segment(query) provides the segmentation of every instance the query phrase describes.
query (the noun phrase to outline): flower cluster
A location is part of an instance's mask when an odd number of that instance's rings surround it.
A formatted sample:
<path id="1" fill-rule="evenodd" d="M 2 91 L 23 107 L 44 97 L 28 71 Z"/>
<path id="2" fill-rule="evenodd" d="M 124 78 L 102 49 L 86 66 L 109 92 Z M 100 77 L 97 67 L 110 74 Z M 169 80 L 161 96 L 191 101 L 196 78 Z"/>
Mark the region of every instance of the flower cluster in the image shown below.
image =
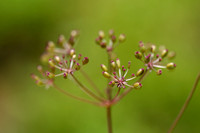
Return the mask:
<path id="1" fill-rule="evenodd" d="M 50 71 L 45 71 L 42 69 L 42 65 L 37 67 L 42 76 L 42 78 L 34 74 L 31 74 L 31 77 L 35 80 L 37 85 L 42 86 L 40 85 L 45 85 L 47 89 L 48 88 L 53 85 L 54 81 L 53 78 L 60 76 L 64 76 L 62 77 L 66 79 L 69 76 L 67 75 L 71 75 L 76 71 L 80 70 L 82 66 L 87 64 L 89 62 L 89 58 L 87 57 L 82 57 L 81 53 L 77 56 L 73 47 L 76 41 L 76 37 L 78 36 L 78 31 L 75 30 L 71 32 L 70 38 L 69 38 L 67 42 L 65 38 L 63 35 L 60 35 L 58 39 L 58 43 L 59 47 L 55 47 L 57 46 L 51 41 L 47 43 L 46 49 L 42 56 L 42 61 L 47 61 L 49 65 Z M 57 72 L 56 69 L 58 69 L 59 73 L 57 75 L 56 72 Z"/>
<path id="2" fill-rule="evenodd" d="M 77 30 L 73 30 L 71 33 L 69 38 L 67 39 L 63 36 L 65 35 L 60 35 L 58 38 L 57 45 L 52 41 L 48 41 L 46 47 L 45 52 L 42 54 L 41 59 L 44 62 L 48 62 L 48 59 L 51 58 L 56 55 L 63 55 L 70 56 L 72 57 L 75 53 L 75 49 L 73 48 L 76 43 L 78 39 L 79 33 Z"/>
<path id="3" fill-rule="evenodd" d="M 109 33 L 109 38 L 107 42 L 104 31 L 99 31 L 99 34 L 95 41 L 97 41 L 95 42 L 103 48 L 106 48 L 107 51 L 110 52 L 114 50 L 114 47 L 115 49 L 117 45 L 124 42 L 126 38 L 124 34 L 120 34 L 118 38 L 116 36 L 113 30 L 110 30 Z"/>
<path id="4" fill-rule="evenodd" d="M 139 69 L 137 73 L 136 72 L 136 76 L 135 74 L 131 74 L 131 77 L 127 78 L 126 77 L 130 69 L 131 64 L 130 60 L 128 63 L 127 70 L 123 64 L 122 67 L 119 59 L 116 59 L 116 61 L 111 61 L 110 67 L 111 65 L 112 69 L 112 73 L 109 73 L 107 67 L 103 64 L 101 64 L 101 67 L 103 71 L 102 73 L 104 77 L 109 78 L 111 78 L 111 82 L 110 80 L 109 85 L 110 87 L 114 87 L 115 85 L 119 88 L 126 88 L 126 86 L 133 88 L 140 88 L 142 87 L 141 83 L 137 82 L 132 85 L 128 84 L 128 81 L 130 81 L 140 76 L 144 73 L 144 68 Z"/>
<path id="5" fill-rule="evenodd" d="M 140 42 L 139 45 L 140 51 L 136 51 L 135 53 L 135 57 L 144 63 L 148 71 L 153 71 L 151 70 L 156 71 L 157 75 L 161 75 L 162 73 L 162 68 L 166 68 L 170 70 L 174 69 L 176 66 L 176 64 L 172 62 L 166 64 L 162 63 L 165 58 L 171 59 L 174 58 L 175 54 L 174 52 L 169 52 L 168 49 L 163 48 L 165 47 L 160 47 L 159 50 L 157 50 L 155 45 L 151 44 L 146 44 L 146 45 L 142 42 Z"/>

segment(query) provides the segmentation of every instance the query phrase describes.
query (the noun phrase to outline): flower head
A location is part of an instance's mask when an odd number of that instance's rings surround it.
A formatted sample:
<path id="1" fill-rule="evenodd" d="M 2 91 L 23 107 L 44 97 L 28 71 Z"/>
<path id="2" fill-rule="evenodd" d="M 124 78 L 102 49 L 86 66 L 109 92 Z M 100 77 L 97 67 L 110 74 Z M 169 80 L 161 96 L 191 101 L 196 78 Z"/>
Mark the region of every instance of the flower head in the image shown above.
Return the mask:
<path id="1" fill-rule="evenodd" d="M 171 63 L 164 64 L 162 63 L 164 59 L 168 57 L 168 59 L 174 58 L 175 54 L 176 53 L 172 52 L 169 53 L 168 49 L 166 49 L 162 47 L 161 46 L 159 51 L 157 50 L 155 45 L 151 44 L 146 44 L 146 45 L 142 42 L 140 42 L 139 45 L 140 51 L 136 51 L 135 53 L 135 57 L 143 62 L 148 70 L 153 71 L 151 70 L 156 71 L 157 75 L 161 75 L 162 73 L 162 69 L 165 68 L 169 69 L 170 70 L 174 69 L 176 66 L 176 64 L 171 62 Z"/>
<path id="2" fill-rule="evenodd" d="M 80 33 L 76 30 L 73 30 L 70 35 L 69 39 L 67 39 L 63 36 L 65 35 L 60 35 L 58 38 L 57 45 L 52 41 L 47 42 L 46 48 L 44 53 L 42 54 L 41 59 L 43 62 L 47 62 L 49 58 L 51 58 L 56 55 L 58 55 L 73 56 L 75 53 L 75 49 L 73 48 L 76 42 L 77 42 L 77 38 L 79 34 Z"/>
<path id="3" fill-rule="evenodd" d="M 124 65 L 121 66 L 121 63 L 119 59 L 116 59 L 116 61 L 111 61 L 111 65 L 113 73 L 111 74 L 109 73 L 107 68 L 106 66 L 102 64 L 101 67 L 103 71 L 102 73 L 104 77 L 109 78 L 111 78 L 111 81 L 109 82 L 109 86 L 114 87 L 115 85 L 119 88 L 126 88 L 126 86 L 130 87 L 135 88 L 135 86 L 133 85 L 128 84 L 128 82 L 142 75 L 144 71 L 144 69 L 143 68 L 138 70 L 137 74 L 136 75 L 134 74 L 130 74 L 132 75 L 128 78 L 126 78 L 129 71 L 130 69 L 131 63 L 129 60 L 128 65 L 126 69 Z M 136 87 L 141 87 L 142 86 L 140 82 L 139 85 Z"/>
<path id="4" fill-rule="evenodd" d="M 97 40 L 95 40 L 97 44 L 101 46 L 103 48 L 107 48 L 105 49 L 109 52 L 114 50 L 114 47 L 115 49 L 118 44 L 119 46 L 119 44 L 124 42 L 126 38 L 125 34 L 120 34 L 118 38 L 116 36 L 114 32 L 114 30 L 110 30 L 109 32 L 109 36 L 107 41 L 104 31 L 99 31 L 99 36 L 95 39 Z"/>

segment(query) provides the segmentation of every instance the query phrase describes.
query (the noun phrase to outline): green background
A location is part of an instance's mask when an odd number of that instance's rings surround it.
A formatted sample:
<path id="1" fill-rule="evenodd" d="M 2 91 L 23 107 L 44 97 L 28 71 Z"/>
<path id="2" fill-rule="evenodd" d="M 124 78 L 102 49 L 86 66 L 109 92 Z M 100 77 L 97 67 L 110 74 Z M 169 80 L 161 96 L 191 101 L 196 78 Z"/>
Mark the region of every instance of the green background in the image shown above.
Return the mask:
<path id="1" fill-rule="evenodd" d="M 113 107 L 113 121 L 114 133 L 162 133 L 167 131 L 185 100 L 192 86 L 200 68 L 199 52 L 200 44 L 200 18 L 199 9 L 200 1 L 196 0 L 169 0 L 165 1 L 157 0 L 101 0 L 99 1 L 91 0 L 7 0 L 1 0 L 0 3 L 0 133 L 107 133 L 105 109 L 97 107 L 74 100 L 63 95 L 52 88 L 46 90 L 42 87 L 36 86 L 30 77 L 30 73 L 36 72 L 36 67 L 39 63 L 39 58 L 45 47 L 45 43 L 49 40 L 56 41 L 59 34 L 63 34 L 68 37 L 71 30 L 77 29 L 81 32 L 79 43 L 76 48 L 78 53 L 90 57 L 90 62 L 84 69 L 92 78 L 99 87 L 103 89 L 106 84 L 106 79 L 101 76 L 100 64 L 107 64 L 106 55 L 102 49 L 93 42 L 99 30 L 105 30 L 114 29 L 118 35 L 120 33 L 125 33 L 127 38 L 126 42 L 117 47 L 116 52 L 124 65 L 127 61 L 132 60 L 132 71 L 136 71 L 140 67 L 144 65 L 134 58 L 134 51 L 138 50 L 138 41 L 151 42 L 157 45 L 164 45 L 170 50 L 176 51 L 178 57 L 173 61 L 177 64 L 177 68 L 172 72 L 164 70 L 162 77 L 152 73 L 145 79 L 141 90 L 133 91 L 119 103 Z M 189 106 L 175 130 L 176 133 L 198 133 L 200 129 L 200 105 L 200 89 L 199 86 Z M 68 89 L 74 88 L 78 91 L 78 87 L 68 80 L 61 80 L 59 81 L 59 86 Z"/>

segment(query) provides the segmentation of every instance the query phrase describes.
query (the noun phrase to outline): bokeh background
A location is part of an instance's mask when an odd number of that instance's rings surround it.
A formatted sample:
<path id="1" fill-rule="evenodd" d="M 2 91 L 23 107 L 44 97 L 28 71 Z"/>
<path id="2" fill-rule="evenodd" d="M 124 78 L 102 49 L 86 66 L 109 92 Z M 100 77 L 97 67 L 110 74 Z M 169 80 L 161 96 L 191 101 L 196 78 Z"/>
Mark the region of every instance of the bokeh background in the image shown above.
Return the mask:
<path id="1" fill-rule="evenodd" d="M 56 41 L 59 34 L 63 34 L 68 37 L 71 30 L 77 29 L 81 32 L 79 43 L 76 48 L 78 52 L 90 57 L 90 63 L 84 69 L 101 88 L 105 87 L 106 80 L 102 77 L 99 65 L 107 62 L 106 55 L 102 49 L 95 44 L 94 40 L 99 30 L 105 30 L 114 29 L 118 35 L 120 33 L 125 33 L 127 37 L 126 42 L 119 46 L 115 51 L 121 59 L 122 63 L 127 63 L 130 59 L 133 63 L 132 67 L 135 71 L 144 65 L 134 58 L 134 52 L 138 47 L 138 42 L 141 40 L 145 42 L 151 42 L 157 45 L 166 45 L 168 49 L 176 51 L 177 55 L 175 60 L 177 67 L 175 71 L 171 72 L 165 70 L 162 76 L 157 76 L 153 72 L 144 80 L 142 90 L 134 91 L 113 107 L 113 121 L 114 133 L 163 133 L 167 131 L 185 100 L 189 92 L 200 69 L 199 51 L 200 45 L 200 18 L 199 9 L 200 1 L 196 0 L 169 0 L 165 1 L 157 0 L 101 0 L 99 1 L 91 0 L 1 0 L 0 2 L 0 133 L 103 133 L 107 133 L 105 109 L 82 103 L 67 97 L 52 88 L 46 90 L 35 85 L 34 81 L 30 78 L 30 73 L 36 72 L 36 66 L 40 63 L 39 59 L 45 47 L 46 41 L 51 40 Z M 194 96 L 189 107 L 175 130 L 176 133 L 198 133 L 200 130 L 199 122 L 200 124 L 200 88 L 199 85 L 197 91 Z M 58 84 L 65 89 L 79 88 L 71 82 L 62 80 Z"/>

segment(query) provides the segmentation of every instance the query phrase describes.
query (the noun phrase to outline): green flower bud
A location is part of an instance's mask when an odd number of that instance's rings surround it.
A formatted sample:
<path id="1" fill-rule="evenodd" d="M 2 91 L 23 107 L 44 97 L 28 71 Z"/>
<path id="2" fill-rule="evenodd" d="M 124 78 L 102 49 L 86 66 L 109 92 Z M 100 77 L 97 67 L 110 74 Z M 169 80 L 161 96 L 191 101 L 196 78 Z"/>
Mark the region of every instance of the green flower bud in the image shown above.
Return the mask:
<path id="1" fill-rule="evenodd" d="M 138 82 L 134 83 L 133 87 L 136 89 L 140 89 L 142 86 L 142 84 Z"/>
<path id="2" fill-rule="evenodd" d="M 58 38 L 58 39 L 57 43 L 62 46 L 63 46 L 64 42 L 65 44 L 66 42 L 64 35 L 60 35 Z"/>
<path id="3" fill-rule="evenodd" d="M 171 70 L 175 68 L 176 66 L 176 64 L 174 63 L 168 63 L 166 67 L 167 67 L 167 69 Z"/>
<path id="4" fill-rule="evenodd" d="M 156 75 L 161 75 L 162 74 L 162 70 L 160 69 L 158 69 L 156 73 L 158 74 Z"/>
<path id="5" fill-rule="evenodd" d="M 101 39 L 105 37 L 105 35 L 104 31 L 100 30 L 102 31 L 99 31 L 99 36 Z"/>
<path id="6" fill-rule="evenodd" d="M 52 59 L 48 59 L 50 60 L 48 62 L 51 67 L 55 67 L 55 65 Z"/>
<path id="7" fill-rule="evenodd" d="M 104 71 L 102 73 L 104 77 L 108 78 L 112 77 L 111 76 L 108 72 Z"/>
<path id="8" fill-rule="evenodd" d="M 48 72 L 46 74 L 48 78 L 54 78 L 56 76 L 52 73 Z"/>
<path id="9" fill-rule="evenodd" d="M 59 56 L 55 56 L 54 58 L 56 62 L 59 62 L 57 63 L 61 62 L 61 60 Z"/>
<path id="10" fill-rule="evenodd" d="M 155 45 L 151 45 L 151 52 L 153 52 L 154 53 L 156 49 L 156 46 Z"/>
<path id="11" fill-rule="evenodd" d="M 84 65 L 88 63 L 89 62 L 89 58 L 88 57 L 84 57 L 82 61 L 83 66 Z"/>
<path id="12" fill-rule="evenodd" d="M 76 71 L 77 69 L 77 71 L 80 70 L 80 68 L 81 68 L 79 63 L 76 63 L 74 67 Z"/>
<path id="13" fill-rule="evenodd" d="M 103 71 L 108 71 L 107 67 L 103 64 L 101 64 L 101 67 Z"/>
<path id="14" fill-rule="evenodd" d="M 119 42 L 124 42 L 126 38 L 125 34 L 120 34 L 119 37 Z"/>
<path id="15" fill-rule="evenodd" d="M 163 58 L 166 57 L 168 53 L 168 49 L 164 49 L 161 54 L 162 59 Z"/>
<path id="16" fill-rule="evenodd" d="M 141 59 L 142 57 L 142 53 L 138 51 L 135 52 L 135 56 L 137 59 Z"/>
<path id="17" fill-rule="evenodd" d="M 116 63 L 113 61 L 111 61 L 111 65 L 114 70 L 116 67 Z"/>
<path id="18" fill-rule="evenodd" d="M 120 60 L 118 59 L 116 59 L 116 64 L 119 69 L 121 65 L 120 64 Z"/>
<path id="19" fill-rule="evenodd" d="M 72 58 L 73 55 L 75 55 L 75 49 L 71 49 L 69 53 L 69 54 Z"/>
<path id="20" fill-rule="evenodd" d="M 49 52 L 54 52 L 55 46 L 54 42 L 50 41 L 47 43 L 46 51 L 47 50 Z"/>
<path id="21" fill-rule="evenodd" d="M 114 81 L 110 81 L 109 84 L 110 87 L 112 87 L 116 84 L 115 83 Z"/>
<path id="22" fill-rule="evenodd" d="M 63 76 L 64 79 L 67 79 L 68 73 L 64 73 Z"/>
<path id="23" fill-rule="evenodd" d="M 138 70 L 136 74 L 137 77 L 142 75 L 144 72 L 144 68 L 142 68 Z"/>
<path id="24" fill-rule="evenodd" d="M 44 84 L 41 80 L 37 80 L 36 83 L 39 87 L 40 86 L 44 85 Z"/>

